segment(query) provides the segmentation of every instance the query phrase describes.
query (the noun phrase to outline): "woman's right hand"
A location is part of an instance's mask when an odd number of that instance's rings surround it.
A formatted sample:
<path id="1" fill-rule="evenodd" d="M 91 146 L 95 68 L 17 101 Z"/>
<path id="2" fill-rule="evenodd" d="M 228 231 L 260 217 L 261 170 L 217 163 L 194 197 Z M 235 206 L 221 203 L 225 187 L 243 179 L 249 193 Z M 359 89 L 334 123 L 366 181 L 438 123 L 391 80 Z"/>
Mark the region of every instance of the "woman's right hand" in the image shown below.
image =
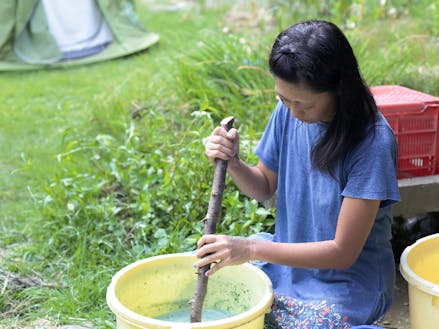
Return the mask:
<path id="1" fill-rule="evenodd" d="M 227 132 L 223 127 L 216 127 L 210 136 L 206 138 L 205 148 L 205 152 L 210 162 L 215 163 L 216 159 L 229 160 L 235 159 L 239 159 L 239 135 L 238 131 L 234 127 Z"/>

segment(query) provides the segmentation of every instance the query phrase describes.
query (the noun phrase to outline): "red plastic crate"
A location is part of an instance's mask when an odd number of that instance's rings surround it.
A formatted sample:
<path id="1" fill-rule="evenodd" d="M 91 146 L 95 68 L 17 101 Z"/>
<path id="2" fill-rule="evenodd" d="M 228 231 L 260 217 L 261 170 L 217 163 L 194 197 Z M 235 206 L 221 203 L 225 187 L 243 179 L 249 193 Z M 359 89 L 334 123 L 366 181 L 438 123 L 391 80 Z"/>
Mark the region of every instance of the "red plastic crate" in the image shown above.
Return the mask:
<path id="1" fill-rule="evenodd" d="M 383 85 L 381 86 L 375 86 L 370 88 L 380 111 L 381 111 L 389 123 L 396 136 L 398 147 L 398 178 L 406 178 L 420 176 L 425 176 L 439 174 L 439 97 L 437 97 L 404 87 L 395 85 Z"/>

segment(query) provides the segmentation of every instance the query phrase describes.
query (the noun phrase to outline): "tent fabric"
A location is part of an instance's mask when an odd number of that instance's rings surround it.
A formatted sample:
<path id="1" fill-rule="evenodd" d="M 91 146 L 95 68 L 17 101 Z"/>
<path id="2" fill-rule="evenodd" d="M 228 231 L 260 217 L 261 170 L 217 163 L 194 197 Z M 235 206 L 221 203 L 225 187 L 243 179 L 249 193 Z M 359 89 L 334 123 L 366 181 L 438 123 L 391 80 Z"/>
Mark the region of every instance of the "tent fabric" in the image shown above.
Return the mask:
<path id="1" fill-rule="evenodd" d="M 74 2 L 64 1 L 42 0 L 44 7 L 49 27 L 50 34 L 54 37 L 59 48 L 63 54 L 63 59 L 85 57 L 101 51 L 113 40 L 113 36 L 102 12 L 99 8 L 94 0 L 75 0 Z"/>
<path id="2" fill-rule="evenodd" d="M 159 35 L 145 30 L 136 14 L 133 0 L 94 0 L 104 17 L 113 34 L 113 41 L 96 54 L 78 59 L 68 59 L 58 45 L 57 41 L 51 33 L 43 1 L 39 0 L 1 0 L 0 5 L 0 52 L 0 71 L 27 70 L 62 67 L 87 64 L 111 59 L 131 54 L 148 48 L 158 42 Z"/>

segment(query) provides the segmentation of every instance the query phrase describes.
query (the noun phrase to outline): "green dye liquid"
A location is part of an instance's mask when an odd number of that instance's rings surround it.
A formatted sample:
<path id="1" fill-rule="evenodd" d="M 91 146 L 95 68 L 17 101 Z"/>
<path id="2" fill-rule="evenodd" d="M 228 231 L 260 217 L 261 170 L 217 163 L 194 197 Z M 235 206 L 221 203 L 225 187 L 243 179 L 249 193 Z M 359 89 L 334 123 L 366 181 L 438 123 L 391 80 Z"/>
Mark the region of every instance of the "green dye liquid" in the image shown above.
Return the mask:
<path id="1" fill-rule="evenodd" d="M 190 317 L 191 309 L 183 309 L 185 310 L 180 310 L 160 315 L 155 318 L 157 319 L 172 322 L 181 322 L 190 323 Z M 226 311 L 218 310 L 206 309 L 202 311 L 202 322 L 208 321 L 212 321 L 224 319 L 235 315 L 231 313 Z"/>

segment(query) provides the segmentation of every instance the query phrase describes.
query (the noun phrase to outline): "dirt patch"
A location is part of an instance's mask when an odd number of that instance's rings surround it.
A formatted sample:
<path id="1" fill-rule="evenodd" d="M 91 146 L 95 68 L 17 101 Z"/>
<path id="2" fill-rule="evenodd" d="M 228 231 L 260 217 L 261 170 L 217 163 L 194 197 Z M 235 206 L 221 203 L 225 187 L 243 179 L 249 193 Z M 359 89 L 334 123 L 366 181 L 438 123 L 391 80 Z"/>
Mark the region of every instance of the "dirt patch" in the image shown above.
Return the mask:
<path id="1" fill-rule="evenodd" d="M 379 321 L 379 325 L 387 329 L 410 329 L 409 312 L 408 288 L 408 284 L 398 271 L 396 275 L 396 279 L 394 292 L 395 296 L 394 304 L 381 321 Z"/>
<path id="2" fill-rule="evenodd" d="M 17 301 L 12 297 L 16 292 L 35 287 L 57 288 L 61 285 L 51 282 L 47 282 L 36 273 L 27 276 L 23 276 L 19 274 L 8 271 L 0 267 L 0 298 L 2 301 L 0 311 L 0 318 L 6 318 L 11 317 L 11 319 L 19 315 L 24 310 L 29 308 L 30 306 L 27 301 Z M 47 324 L 45 320 L 39 321 L 29 327 L 24 327 L 27 329 L 42 329 L 61 328 L 59 327 L 54 327 Z M 13 329 L 24 328 L 20 326 L 12 324 L 6 327 L 0 324 L 0 329 Z M 75 327 L 70 328 L 74 329 Z"/>
<path id="3" fill-rule="evenodd" d="M 1 287 L 0 296 L 4 294 L 7 289 L 15 290 L 28 288 L 38 286 L 53 288 L 60 287 L 55 283 L 47 282 L 43 280 L 39 275 L 34 274 L 28 277 L 21 276 L 17 274 L 10 272 L 0 268 L 0 283 Z"/>

